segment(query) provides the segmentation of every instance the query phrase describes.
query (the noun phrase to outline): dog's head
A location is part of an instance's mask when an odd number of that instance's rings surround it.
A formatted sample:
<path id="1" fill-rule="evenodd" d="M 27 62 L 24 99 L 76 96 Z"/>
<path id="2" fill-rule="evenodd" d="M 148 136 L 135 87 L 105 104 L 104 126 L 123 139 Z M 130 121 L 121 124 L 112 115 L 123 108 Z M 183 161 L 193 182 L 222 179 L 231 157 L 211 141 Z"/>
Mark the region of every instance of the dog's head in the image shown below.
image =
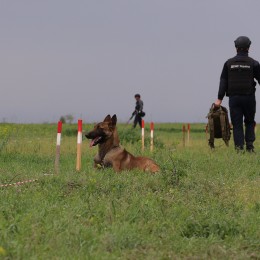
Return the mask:
<path id="1" fill-rule="evenodd" d="M 104 120 L 103 122 L 97 123 L 94 127 L 94 129 L 85 135 L 87 137 L 85 138 L 91 139 L 90 147 L 97 145 L 103 143 L 113 135 L 116 126 L 117 120 L 117 118 L 115 114 L 114 116 L 113 114 L 112 119 L 110 115 L 107 115 Z"/>

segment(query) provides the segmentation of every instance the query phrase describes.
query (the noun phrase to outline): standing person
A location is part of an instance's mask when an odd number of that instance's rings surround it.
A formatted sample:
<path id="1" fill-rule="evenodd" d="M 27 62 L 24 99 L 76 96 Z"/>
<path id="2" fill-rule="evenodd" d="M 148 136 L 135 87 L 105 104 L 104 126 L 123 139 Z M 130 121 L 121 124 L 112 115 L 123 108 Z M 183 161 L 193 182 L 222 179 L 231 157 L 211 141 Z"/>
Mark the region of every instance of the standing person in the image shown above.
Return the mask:
<path id="1" fill-rule="evenodd" d="M 229 97 L 229 104 L 231 120 L 233 127 L 233 132 L 235 147 L 238 151 L 242 151 L 244 148 L 244 143 L 246 143 L 246 150 L 249 152 L 254 152 L 255 131 L 254 133 L 255 121 L 256 104 L 255 95 L 255 88 L 256 84 L 255 78 L 260 84 L 260 67 L 259 62 L 248 56 L 248 53 L 251 43 L 250 39 L 245 36 L 240 36 L 235 41 L 235 45 L 237 52 L 236 56 L 227 60 L 224 65 L 221 75 L 218 94 L 218 98 L 215 102 L 215 106 L 220 106 L 225 95 Z M 245 125 L 245 133 L 244 135 L 243 122 L 243 118 Z"/>
<path id="2" fill-rule="evenodd" d="M 142 126 L 142 116 L 144 116 L 143 107 L 143 100 L 142 102 L 140 94 L 135 94 L 135 96 L 134 96 L 136 100 L 135 110 L 132 114 L 133 117 L 135 115 L 133 126 L 133 128 L 135 128 L 137 124 L 138 123 L 141 128 Z"/>

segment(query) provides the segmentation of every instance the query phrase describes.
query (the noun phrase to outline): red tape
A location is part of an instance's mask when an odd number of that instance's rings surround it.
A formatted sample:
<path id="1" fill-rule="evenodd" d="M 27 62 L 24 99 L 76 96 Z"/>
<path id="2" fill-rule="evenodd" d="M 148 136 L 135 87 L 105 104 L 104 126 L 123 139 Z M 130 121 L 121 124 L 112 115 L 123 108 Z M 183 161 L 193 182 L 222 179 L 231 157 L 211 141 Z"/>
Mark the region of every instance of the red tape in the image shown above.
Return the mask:
<path id="1" fill-rule="evenodd" d="M 61 133 L 62 131 L 62 121 L 60 121 L 58 122 L 57 133 Z"/>
<path id="2" fill-rule="evenodd" d="M 143 119 L 142 122 L 142 128 L 144 128 L 145 123 Z"/>
<path id="3" fill-rule="evenodd" d="M 154 123 L 152 121 L 150 124 L 150 130 L 154 130 Z"/>
<path id="4" fill-rule="evenodd" d="M 82 120 L 80 118 L 78 121 L 78 132 L 82 132 Z"/>

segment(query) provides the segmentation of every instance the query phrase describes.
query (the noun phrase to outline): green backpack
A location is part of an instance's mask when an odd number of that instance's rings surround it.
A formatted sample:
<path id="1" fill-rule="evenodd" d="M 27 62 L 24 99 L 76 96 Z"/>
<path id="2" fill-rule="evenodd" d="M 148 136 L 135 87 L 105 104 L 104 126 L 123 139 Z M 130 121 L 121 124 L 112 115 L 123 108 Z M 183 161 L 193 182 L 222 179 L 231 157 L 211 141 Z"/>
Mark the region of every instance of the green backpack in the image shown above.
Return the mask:
<path id="1" fill-rule="evenodd" d="M 207 116 L 208 120 L 208 125 L 210 136 L 208 145 L 212 148 L 214 148 L 214 138 L 222 138 L 227 146 L 229 145 L 229 141 L 231 136 L 231 129 L 228 116 L 228 110 L 224 107 L 223 106 L 217 107 L 213 103 Z"/>

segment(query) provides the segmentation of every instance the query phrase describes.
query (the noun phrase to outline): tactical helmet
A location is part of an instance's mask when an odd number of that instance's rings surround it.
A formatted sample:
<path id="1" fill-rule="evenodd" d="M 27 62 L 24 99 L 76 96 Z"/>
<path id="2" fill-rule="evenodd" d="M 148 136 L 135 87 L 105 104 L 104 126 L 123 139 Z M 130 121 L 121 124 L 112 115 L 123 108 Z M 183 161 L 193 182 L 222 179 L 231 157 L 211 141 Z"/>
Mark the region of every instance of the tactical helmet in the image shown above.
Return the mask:
<path id="1" fill-rule="evenodd" d="M 248 37 L 244 36 L 240 36 L 233 42 L 235 43 L 235 47 L 238 48 L 243 48 L 245 49 L 250 47 L 251 43 L 250 39 Z"/>

